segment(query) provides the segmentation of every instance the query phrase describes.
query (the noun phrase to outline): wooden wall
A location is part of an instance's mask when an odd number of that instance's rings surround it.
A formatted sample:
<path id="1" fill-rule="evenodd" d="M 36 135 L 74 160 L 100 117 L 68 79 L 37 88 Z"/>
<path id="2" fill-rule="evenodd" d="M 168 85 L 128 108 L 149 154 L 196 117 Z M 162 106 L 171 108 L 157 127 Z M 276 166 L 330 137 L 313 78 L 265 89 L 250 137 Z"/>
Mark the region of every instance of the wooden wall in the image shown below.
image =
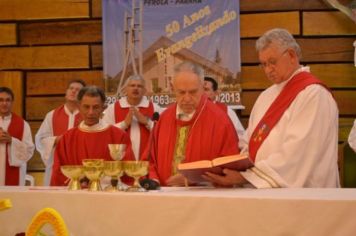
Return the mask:
<path id="1" fill-rule="evenodd" d="M 10 86 L 15 90 L 16 98 L 15 111 L 24 116 L 30 122 L 34 135 L 46 113 L 63 102 L 63 96 L 66 85 L 69 80 L 75 78 L 81 78 L 92 84 L 103 86 L 102 73 L 102 41 L 101 0 L 59 0 L 55 1 L 43 0 L 0 0 L 0 84 Z M 240 0 L 241 16 L 242 82 L 243 93 L 242 101 L 246 108 L 242 113 L 242 120 L 245 125 L 252 107 L 259 93 L 269 85 L 258 65 L 258 59 L 254 47 L 255 41 L 262 33 L 271 28 L 280 27 L 286 28 L 296 37 L 302 48 L 303 54 L 303 64 L 310 65 L 313 72 L 332 88 L 339 106 L 340 114 L 340 142 L 345 140 L 353 120 L 356 116 L 356 70 L 353 64 L 354 49 L 352 45 L 356 37 L 356 24 L 344 15 L 325 4 L 323 0 L 268 0 Z M 30 169 L 34 170 L 43 168 L 37 154 L 30 163 Z"/>

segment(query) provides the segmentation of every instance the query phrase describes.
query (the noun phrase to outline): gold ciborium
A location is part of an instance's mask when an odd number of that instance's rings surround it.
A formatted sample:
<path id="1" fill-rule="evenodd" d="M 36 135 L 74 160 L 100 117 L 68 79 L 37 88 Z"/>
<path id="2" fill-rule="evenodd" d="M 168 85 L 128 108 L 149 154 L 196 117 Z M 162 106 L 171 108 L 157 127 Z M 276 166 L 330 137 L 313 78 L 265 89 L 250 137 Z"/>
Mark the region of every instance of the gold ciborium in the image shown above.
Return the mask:
<path id="1" fill-rule="evenodd" d="M 125 144 L 108 144 L 109 152 L 110 150 L 110 155 L 113 160 L 121 162 L 121 161 L 125 155 L 126 146 L 128 146 Z M 121 182 L 121 178 L 124 172 L 123 173 L 123 168 L 121 163 L 121 171 L 118 172 L 117 179 L 117 189 L 121 191 L 125 191 L 127 188 L 127 186 Z"/>
<path id="2" fill-rule="evenodd" d="M 107 186 L 105 189 L 105 191 L 114 192 L 122 189 L 118 189 L 118 176 L 121 176 L 123 171 L 122 162 L 120 161 L 104 161 L 104 174 L 107 176 L 111 177 L 111 185 Z"/>
<path id="3" fill-rule="evenodd" d="M 127 175 L 130 176 L 134 178 L 134 182 L 133 186 L 129 187 L 127 190 L 127 191 L 134 192 L 146 192 L 147 190 L 141 187 L 139 183 L 139 178 L 143 176 L 147 175 L 148 171 L 148 167 L 149 165 L 148 161 L 124 161 L 124 170 Z"/>
<path id="4" fill-rule="evenodd" d="M 102 159 L 83 159 L 82 162 L 85 176 L 90 180 L 88 190 L 91 191 L 101 191 L 100 179 L 103 173 L 104 165 L 104 160 Z"/>
<path id="5" fill-rule="evenodd" d="M 62 166 L 61 167 L 61 171 L 64 175 L 70 179 L 70 181 L 68 185 L 68 190 L 80 190 L 81 188 L 80 184 L 79 179 L 83 174 L 83 166 L 79 165 L 64 165 Z"/>

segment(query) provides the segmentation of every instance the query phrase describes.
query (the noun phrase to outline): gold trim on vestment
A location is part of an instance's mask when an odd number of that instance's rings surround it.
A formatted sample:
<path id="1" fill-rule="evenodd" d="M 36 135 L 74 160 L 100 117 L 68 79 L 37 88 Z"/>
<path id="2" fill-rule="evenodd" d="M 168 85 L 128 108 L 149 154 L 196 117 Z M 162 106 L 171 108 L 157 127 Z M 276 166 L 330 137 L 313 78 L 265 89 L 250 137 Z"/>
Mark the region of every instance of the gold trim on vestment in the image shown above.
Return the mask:
<path id="1" fill-rule="evenodd" d="M 178 164 L 180 164 L 185 158 L 185 156 L 186 146 L 189 134 L 190 126 L 185 126 L 181 127 L 177 127 L 177 131 L 175 147 L 172 165 L 172 175 L 173 175 L 177 174 L 177 170 Z"/>
<path id="2" fill-rule="evenodd" d="M 251 170 L 252 171 L 259 177 L 263 179 L 273 188 L 280 188 L 280 185 L 271 177 L 256 167 L 252 167 Z"/>

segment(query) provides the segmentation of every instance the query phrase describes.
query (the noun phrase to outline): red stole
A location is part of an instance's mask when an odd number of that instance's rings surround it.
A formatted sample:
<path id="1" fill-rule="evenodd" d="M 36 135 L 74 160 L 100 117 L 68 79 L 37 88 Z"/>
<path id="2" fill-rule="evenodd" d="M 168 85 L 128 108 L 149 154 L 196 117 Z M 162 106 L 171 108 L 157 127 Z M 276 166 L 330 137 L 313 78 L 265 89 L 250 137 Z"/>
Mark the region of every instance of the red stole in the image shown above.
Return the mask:
<path id="1" fill-rule="evenodd" d="M 139 123 L 140 131 L 140 143 L 139 158 L 140 158 L 145 150 L 147 144 L 149 139 L 150 134 L 150 130 L 145 127 L 144 125 L 140 124 Z M 114 110 L 115 114 L 115 123 L 119 123 L 125 119 L 129 111 L 129 108 L 125 108 L 121 107 L 119 102 L 117 102 L 116 101 Z M 149 101 L 149 105 L 147 108 L 143 107 L 139 107 L 138 110 L 144 115 L 150 118 L 152 118 L 154 111 L 153 103 Z M 126 131 L 129 135 L 131 126 Z"/>
<path id="2" fill-rule="evenodd" d="M 63 134 L 64 132 L 68 130 L 69 121 L 69 117 L 66 113 L 65 110 L 64 105 L 62 105 L 54 110 L 52 122 L 53 132 L 54 136 L 59 136 Z M 82 119 L 80 114 L 79 113 L 75 115 L 74 127 L 77 127 L 81 121 Z"/>
<path id="3" fill-rule="evenodd" d="M 184 126 L 189 126 L 189 132 L 186 145 L 184 162 L 188 162 L 202 160 L 209 160 L 221 156 L 230 155 L 239 153 L 238 144 L 238 138 L 231 122 L 226 114 L 219 109 L 216 109 L 216 105 L 209 100 L 203 95 L 194 115 L 190 121 L 181 121 L 176 118 L 176 104 L 171 105 L 162 113 L 158 122 L 154 130 L 154 144 L 151 151 L 150 168 L 150 178 L 159 179 L 162 185 L 166 185 L 166 180 L 171 176 L 172 166 L 178 128 Z"/>
<path id="4" fill-rule="evenodd" d="M 252 134 L 249 143 L 249 151 L 250 157 L 254 162 L 258 150 L 273 128 L 278 122 L 286 110 L 294 100 L 297 95 L 308 86 L 314 84 L 319 84 L 323 86 L 328 89 L 321 81 L 309 73 L 307 72 L 300 72 L 291 79 L 285 86 L 277 97 L 273 102 L 259 122 Z"/>
<path id="5" fill-rule="evenodd" d="M 8 132 L 11 136 L 20 140 L 22 140 L 23 136 L 24 128 L 24 120 L 20 117 L 13 113 L 12 114 L 11 121 L 8 128 Z M 9 165 L 8 154 L 8 144 L 6 144 L 6 166 L 5 185 L 19 185 L 19 167 L 11 166 Z"/>
<path id="6" fill-rule="evenodd" d="M 216 105 L 226 113 L 228 112 L 227 105 L 223 103 L 219 102 L 215 102 Z"/>

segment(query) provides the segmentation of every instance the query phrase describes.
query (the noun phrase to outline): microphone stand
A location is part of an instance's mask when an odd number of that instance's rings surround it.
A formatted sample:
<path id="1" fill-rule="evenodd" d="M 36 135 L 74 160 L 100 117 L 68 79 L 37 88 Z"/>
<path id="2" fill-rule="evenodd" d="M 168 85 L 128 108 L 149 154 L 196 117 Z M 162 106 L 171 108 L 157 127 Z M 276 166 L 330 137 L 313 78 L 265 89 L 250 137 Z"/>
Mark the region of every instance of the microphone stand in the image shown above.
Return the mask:
<path id="1" fill-rule="evenodd" d="M 152 156 L 151 154 L 154 142 L 153 138 L 154 136 L 154 129 L 156 124 L 159 119 L 159 114 L 158 112 L 154 112 L 152 118 L 153 123 L 153 127 L 150 133 L 149 140 L 149 145 L 148 150 L 147 159 L 150 163 Z M 147 190 L 156 190 L 160 188 L 160 186 L 158 182 L 149 178 L 146 175 L 146 178 L 140 180 L 140 185 Z"/>

